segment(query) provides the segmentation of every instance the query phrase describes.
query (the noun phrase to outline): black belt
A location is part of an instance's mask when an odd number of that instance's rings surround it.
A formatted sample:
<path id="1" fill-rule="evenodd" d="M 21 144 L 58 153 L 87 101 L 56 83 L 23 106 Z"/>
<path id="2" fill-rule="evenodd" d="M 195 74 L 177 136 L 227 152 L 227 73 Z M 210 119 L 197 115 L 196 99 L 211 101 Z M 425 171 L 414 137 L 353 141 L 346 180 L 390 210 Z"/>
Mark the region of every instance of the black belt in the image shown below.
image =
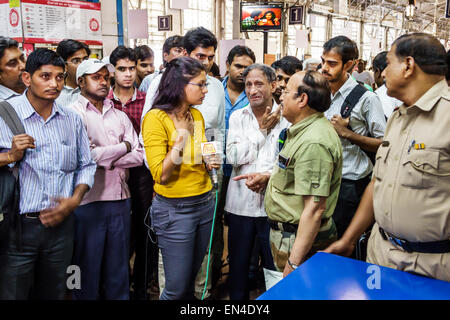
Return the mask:
<path id="1" fill-rule="evenodd" d="M 36 219 L 39 218 L 40 214 L 40 212 L 33 212 L 31 213 L 27 213 L 23 214 L 23 217 L 32 219 Z"/>
<path id="2" fill-rule="evenodd" d="M 271 228 L 275 230 L 283 231 L 291 233 L 296 233 L 298 229 L 298 224 L 291 224 L 293 223 L 275 221 L 270 219 L 268 219 L 268 220 L 270 227 Z M 321 219 L 321 227 L 326 224 L 329 220 L 331 218 Z"/>
<path id="3" fill-rule="evenodd" d="M 395 245 L 403 249 L 408 252 L 433 253 L 450 253 L 450 240 L 444 240 L 428 242 L 410 242 L 406 240 L 398 238 L 390 234 L 380 227 L 379 228 L 380 233 L 384 240 L 388 240 Z"/>

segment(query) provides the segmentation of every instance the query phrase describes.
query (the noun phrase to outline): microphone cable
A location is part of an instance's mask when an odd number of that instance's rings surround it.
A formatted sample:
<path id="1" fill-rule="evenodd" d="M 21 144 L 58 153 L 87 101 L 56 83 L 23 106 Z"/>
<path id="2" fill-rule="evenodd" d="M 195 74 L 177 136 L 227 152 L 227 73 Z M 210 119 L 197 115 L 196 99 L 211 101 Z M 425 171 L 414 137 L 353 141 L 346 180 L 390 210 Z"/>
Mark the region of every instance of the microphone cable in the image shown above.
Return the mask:
<path id="1" fill-rule="evenodd" d="M 209 247 L 208 254 L 207 267 L 207 271 L 206 275 L 205 284 L 201 300 L 204 300 L 204 298 L 206 291 L 208 281 L 210 265 L 211 250 L 213 237 L 213 234 L 215 219 L 217 209 L 218 199 L 218 190 L 216 190 L 215 202 L 215 206 L 213 218 L 212 227 L 211 231 Z"/>

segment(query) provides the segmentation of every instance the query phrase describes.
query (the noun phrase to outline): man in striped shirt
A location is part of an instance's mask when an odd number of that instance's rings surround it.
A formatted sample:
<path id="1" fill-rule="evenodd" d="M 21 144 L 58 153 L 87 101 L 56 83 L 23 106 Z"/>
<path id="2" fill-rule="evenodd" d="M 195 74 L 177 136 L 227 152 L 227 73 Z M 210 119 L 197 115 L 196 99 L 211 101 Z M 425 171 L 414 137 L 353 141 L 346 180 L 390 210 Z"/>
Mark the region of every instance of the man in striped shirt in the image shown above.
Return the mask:
<path id="1" fill-rule="evenodd" d="M 357 208 L 363 193 L 370 180 L 373 164 L 365 151 L 375 152 L 382 143 L 386 122 L 380 100 L 376 94 L 367 90 L 361 96 L 350 113 L 349 117 L 343 118 L 341 114 L 342 106 L 355 87 L 360 86 L 347 72 L 352 66 L 358 55 L 358 49 L 355 42 L 344 36 L 338 36 L 327 41 L 324 45 L 324 50 L 322 56 L 322 73 L 329 82 L 331 91 L 331 106 L 324 114 L 330 120 L 341 140 L 343 149 L 343 157 L 342 180 L 337 204 L 333 216 L 337 229 L 339 239 L 349 224 Z"/>
<path id="2" fill-rule="evenodd" d="M 0 256 L 0 299 L 63 299 L 66 291 L 66 271 L 72 258 L 74 223 L 72 212 L 81 202 L 84 195 L 93 185 L 96 165 L 91 156 L 88 137 L 80 116 L 73 111 L 54 103 L 64 84 L 64 61 L 53 51 L 46 49 L 39 49 L 30 54 L 21 78 L 28 89 L 23 95 L 13 98 L 7 101 L 13 106 L 22 122 L 27 134 L 14 136 L 4 121 L 0 118 L 0 166 L 12 165 L 20 161 L 19 174 L 20 192 L 19 217 L 15 228 L 11 228 L 6 254 Z"/>
<path id="3" fill-rule="evenodd" d="M 22 81 L 21 76 L 25 66 L 25 58 L 23 52 L 18 47 L 18 42 L 10 38 L 0 36 L 0 100 L 7 100 L 11 98 L 22 94 L 25 89 L 25 86 Z"/>

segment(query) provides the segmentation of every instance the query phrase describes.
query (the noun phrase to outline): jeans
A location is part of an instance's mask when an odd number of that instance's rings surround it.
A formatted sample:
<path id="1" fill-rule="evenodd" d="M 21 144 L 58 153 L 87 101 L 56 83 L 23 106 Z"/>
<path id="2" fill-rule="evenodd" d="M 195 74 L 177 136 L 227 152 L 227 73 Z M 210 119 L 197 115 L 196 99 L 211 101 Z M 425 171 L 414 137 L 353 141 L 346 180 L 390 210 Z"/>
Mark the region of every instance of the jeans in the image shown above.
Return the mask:
<path id="1" fill-rule="evenodd" d="M 183 299 L 185 300 L 194 298 L 194 285 L 196 276 L 199 270 L 207 249 L 211 231 L 214 208 L 214 195 L 210 192 L 197 196 L 182 198 L 167 198 L 157 195 L 153 200 L 151 211 L 151 226 L 157 237 L 158 245 L 161 251 L 163 260 L 165 279 L 165 287 L 160 297 L 160 300 L 176 300 Z"/>
<path id="2" fill-rule="evenodd" d="M 52 300 L 64 300 L 66 291 L 66 272 L 72 258 L 74 229 L 74 217 L 72 213 L 65 220 L 55 227 L 45 227 L 37 216 L 31 218 L 21 215 L 17 223 L 22 223 L 22 250 L 19 251 L 16 241 L 16 230 L 11 227 L 7 253 L 0 258 L 0 300 L 24 300 L 29 299 Z"/>

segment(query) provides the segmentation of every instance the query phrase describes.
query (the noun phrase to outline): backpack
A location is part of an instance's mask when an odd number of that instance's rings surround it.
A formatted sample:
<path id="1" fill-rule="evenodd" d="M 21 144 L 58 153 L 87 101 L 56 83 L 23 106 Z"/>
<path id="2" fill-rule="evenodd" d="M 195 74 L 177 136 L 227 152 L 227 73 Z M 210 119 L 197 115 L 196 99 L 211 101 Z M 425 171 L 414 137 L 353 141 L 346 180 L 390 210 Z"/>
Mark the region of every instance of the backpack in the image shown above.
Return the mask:
<path id="1" fill-rule="evenodd" d="M 368 89 L 361 85 L 356 85 L 352 90 L 347 96 L 344 101 L 341 107 L 341 114 L 342 118 L 349 118 L 351 114 L 351 112 L 358 102 Z M 365 150 L 361 148 L 362 151 L 366 153 L 373 165 L 375 164 L 375 160 L 376 152 L 372 152 Z M 350 126 L 349 125 L 349 129 L 352 130 Z M 370 138 L 370 134 L 369 132 L 369 136 Z"/>
<path id="2" fill-rule="evenodd" d="M 19 207 L 19 202 L 20 196 L 18 174 L 20 161 L 18 161 L 12 169 L 7 165 L 0 167 L 0 252 L 3 252 L 6 248 L 9 236 L 10 228 L 15 226 L 17 222 Z M 23 134 L 25 131 L 19 117 L 11 105 L 7 101 L 2 101 L 0 104 L 0 117 L 3 119 L 14 135 Z"/>

